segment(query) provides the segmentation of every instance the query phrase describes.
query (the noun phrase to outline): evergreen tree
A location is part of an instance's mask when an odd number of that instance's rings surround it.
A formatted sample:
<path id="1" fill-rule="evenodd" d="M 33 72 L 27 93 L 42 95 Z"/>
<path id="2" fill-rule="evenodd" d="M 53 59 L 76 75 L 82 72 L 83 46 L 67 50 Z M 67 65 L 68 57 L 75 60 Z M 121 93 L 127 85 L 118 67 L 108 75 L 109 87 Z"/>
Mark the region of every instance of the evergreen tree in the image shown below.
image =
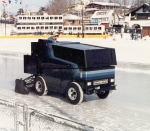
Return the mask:
<path id="1" fill-rule="evenodd" d="M 21 7 L 19 10 L 18 8 L 17 15 L 20 15 L 24 13 L 24 11 Z"/>

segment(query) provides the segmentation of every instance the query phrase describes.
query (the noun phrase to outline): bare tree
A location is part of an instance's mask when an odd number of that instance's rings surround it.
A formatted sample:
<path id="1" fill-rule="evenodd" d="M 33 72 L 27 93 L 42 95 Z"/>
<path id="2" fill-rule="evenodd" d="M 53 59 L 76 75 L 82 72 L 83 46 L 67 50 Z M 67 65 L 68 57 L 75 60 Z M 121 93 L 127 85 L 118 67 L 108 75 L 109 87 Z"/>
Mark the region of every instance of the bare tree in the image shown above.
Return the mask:
<path id="1" fill-rule="evenodd" d="M 43 11 L 44 13 L 46 10 L 46 8 L 41 6 L 39 9 L 39 11 L 38 11 L 40 15 L 43 15 Z"/>
<path id="2" fill-rule="evenodd" d="M 56 15 L 60 15 L 67 11 L 68 7 L 72 4 L 73 0 L 49 0 L 49 3 L 47 5 L 47 9 L 46 7 L 48 14 L 49 14 L 52 15 L 50 14 Z"/>
<path id="3" fill-rule="evenodd" d="M 114 0 L 108 0 L 109 3 L 114 3 Z"/>

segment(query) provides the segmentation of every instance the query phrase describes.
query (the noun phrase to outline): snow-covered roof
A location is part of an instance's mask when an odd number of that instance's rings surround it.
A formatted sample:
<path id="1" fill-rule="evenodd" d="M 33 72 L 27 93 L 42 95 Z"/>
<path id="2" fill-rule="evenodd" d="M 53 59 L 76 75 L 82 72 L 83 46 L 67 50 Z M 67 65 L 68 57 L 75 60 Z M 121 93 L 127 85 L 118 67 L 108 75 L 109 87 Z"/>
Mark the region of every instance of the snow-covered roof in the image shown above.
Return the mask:
<path id="1" fill-rule="evenodd" d="M 84 11 L 99 11 L 101 9 L 93 8 L 88 8 Z"/>
<path id="2" fill-rule="evenodd" d="M 127 13 L 125 14 L 128 15 L 129 15 L 129 14 L 138 10 L 144 6 L 144 5 L 149 6 L 150 6 L 148 3 L 145 3 L 139 6 L 134 8 Z"/>
<path id="3" fill-rule="evenodd" d="M 103 2 L 90 2 L 89 5 L 91 4 L 95 4 L 105 6 L 121 6 L 119 4 L 115 3 Z"/>
<path id="4" fill-rule="evenodd" d="M 102 10 L 100 11 L 95 11 L 95 13 L 90 17 L 93 18 L 98 18 L 96 19 L 101 18 L 106 18 L 111 16 L 114 11 L 115 10 L 105 10 L 107 11 Z"/>
<path id="5" fill-rule="evenodd" d="M 64 15 L 63 18 L 65 20 L 78 20 L 82 18 L 76 15 L 68 14 L 66 15 Z"/>

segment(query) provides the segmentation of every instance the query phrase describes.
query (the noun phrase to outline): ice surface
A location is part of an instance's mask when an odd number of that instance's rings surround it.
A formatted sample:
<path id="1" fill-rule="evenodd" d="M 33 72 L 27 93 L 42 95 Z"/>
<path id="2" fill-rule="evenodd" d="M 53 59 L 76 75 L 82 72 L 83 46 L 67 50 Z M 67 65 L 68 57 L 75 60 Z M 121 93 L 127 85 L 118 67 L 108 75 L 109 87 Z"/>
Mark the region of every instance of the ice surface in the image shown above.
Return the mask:
<path id="1" fill-rule="evenodd" d="M 118 35 L 118 40 L 114 41 L 110 38 L 110 39 L 58 39 L 65 41 L 79 41 L 85 43 L 99 46 L 112 47 L 116 49 L 117 60 L 119 61 L 116 70 L 116 83 L 118 86 L 118 90 L 112 92 L 107 99 L 100 99 L 95 95 L 84 95 L 84 101 L 79 105 L 71 105 L 62 94 L 54 93 L 50 94 L 46 96 L 38 96 L 33 92 L 28 95 L 22 95 L 14 92 L 15 84 L 15 79 L 20 78 L 24 78 L 29 75 L 23 73 L 23 54 L 30 54 L 30 41 L 37 41 L 37 39 L 0 39 L 0 68 L 1 72 L 0 81 L 0 99 L 4 99 L 10 101 L 15 102 L 19 101 L 24 102 L 29 105 L 30 108 L 34 108 L 40 110 L 49 114 L 54 114 L 83 123 L 102 129 L 105 131 L 149 131 L 150 127 L 150 116 L 149 118 L 150 110 L 150 99 L 149 95 L 150 89 L 149 87 L 150 83 L 149 79 L 150 77 L 150 66 L 149 68 L 150 60 L 149 58 L 150 54 L 150 45 L 148 40 L 143 40 L 135 41 L 130 39 L 126 40 L 126 38 L 120 39 Z"/>

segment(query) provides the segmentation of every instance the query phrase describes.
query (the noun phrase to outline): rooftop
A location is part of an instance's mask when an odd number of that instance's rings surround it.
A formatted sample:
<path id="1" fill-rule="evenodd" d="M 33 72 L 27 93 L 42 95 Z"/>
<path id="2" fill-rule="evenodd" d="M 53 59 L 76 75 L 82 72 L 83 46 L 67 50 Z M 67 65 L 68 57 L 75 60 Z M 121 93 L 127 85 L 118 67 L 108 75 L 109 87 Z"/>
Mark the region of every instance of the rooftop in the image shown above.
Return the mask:
<path id="1" fill-rule="evenodd" d="M 117 3 L 113 3 L 105 2 L 93 2 L 89 3 L 89 5 L 92 4 L 94 4 L 106 6 L 121 6 Z"/>
<path id="2" fill-rule="evenodd" d="M 82 18 L 76 15 L 68 14 L 66 15 L 65 16 L 64 14 L 63 19 L 68 20 L 78 20 Z"/>
<path id="3" fill-rule="evenodd" d="M 103 10 L 99 11 L 95 11 L 95 13 L 90 17 L 93 18 L 103 18 L 110 17 L 110 15 L 115 11 L 113 10 Z"/>

